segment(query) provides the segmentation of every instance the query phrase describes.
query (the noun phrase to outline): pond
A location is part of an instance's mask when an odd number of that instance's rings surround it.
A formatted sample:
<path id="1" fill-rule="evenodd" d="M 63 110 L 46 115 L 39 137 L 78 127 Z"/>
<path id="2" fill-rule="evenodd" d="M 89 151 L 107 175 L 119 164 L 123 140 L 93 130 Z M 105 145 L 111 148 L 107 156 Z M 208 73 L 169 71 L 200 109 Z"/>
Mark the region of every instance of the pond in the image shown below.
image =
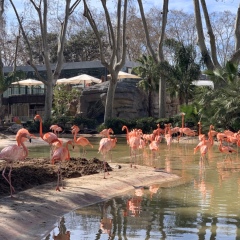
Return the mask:
<path id="1" fill-rule="evenodd" d="M 148 187 L 136 188 L 122 196 L 117 197 L 88 207 L 78 209 L 63 216 L 53 229 L 43 238 L 48 240 L 57 239 L 85 240 L 104 239 L 197 239 L 240 239 L 240 173 L 240 163 L 238 153 L 231 156 L 231 159 L 227 158 L 219 151 L 217 141 L 208 153 L 208 160 L 204 162 L 199 161 L 200 157 L 199 153 L 193 155 L 193 148 L 197 145 L 192 143 L 188 138 L 181 143 L 174 142 L 169 151 L 164 143 L 160 143 L 160 152 L 153 158 L 147 149 L 142 157 L 139 157 L 139 163 L 154 166 L 160 170 L 177 174 L 182 177 L 181 181 L 162 184 L 163 185 L 154 184 Z M 129 148 L 127 147 L 125 138 L 119 138 L 116 146 L 112 153 L 112 163 L 129 162 Z M 95 145 L 93 149 L 87 148 L 87 158 L 96 157 L 102 158 L 97 151 L 99 140 L 97 137 L 89 140 Z M 31 155 L 35 150 L 31 148 Z M 45 154 L 50 154 L 48 149 Z M 79 152 L 75 152 L 72 154 L 79 154 Z"/>

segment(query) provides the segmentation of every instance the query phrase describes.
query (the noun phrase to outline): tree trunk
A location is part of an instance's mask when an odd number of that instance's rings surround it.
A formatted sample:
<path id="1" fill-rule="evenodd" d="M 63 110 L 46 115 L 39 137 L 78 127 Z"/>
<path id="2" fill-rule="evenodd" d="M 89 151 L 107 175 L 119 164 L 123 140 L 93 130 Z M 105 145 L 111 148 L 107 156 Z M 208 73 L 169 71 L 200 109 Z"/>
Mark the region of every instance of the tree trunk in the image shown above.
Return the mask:
<path id="1" fill-rule="evenodd" d="M 210 56 L 205 43 L 205 38 L 204 36 L 202 23 L 201 16 L 200 8 L 199 4 L 199 0 L 193 0 L 194 4 L 195 19 L 197 31 L 198 36 L 198 40 L 197 42 L 201 52 L 204 62 L 209 70 L 213 70 L 214 69 L 214 65 L 213 64 Z"/>
<path id="2" fill-rule="evenodd" d="M 45 121 L 49 119 L 51 116 L 52 107 L 53 97 L 53 85 L 50 83 L 47 87 L 45 93 L 45 107 L 44 116 L 43 120 Z"/>
<path id="3" fill-rule="evenodd" d="M 117 85 L 117 80 L 113 81 L 113 78 L 112 81 L 109 81 L 109 85 L 106 98 L 105 109 L 104 122 L 106 125 L 106 121 L 112 118 L 113 114 L 114 100 L 116 87 Z"/>
<path id="4" fill-rule="evenodd" d="M 163 62 L 164 60 L 163 49 L 162 49 L 165 36 L 165 31 L 167 22 L 168 6 L 168 0 L 164 0 L 163 3 L 162 25 L 162 28 L 161 35 L 159 39 L 158 48 L 157 53 L 154 51 L 150 41 L 150 37 L 146 20 L 142 2 L 141 0 L 138 0 L 138 3 L 140 11 L 143 24 L 143 26 L 145 34 L 147 47 L 149 53 L 153 58 L 156 62 Z M 166 83 L 164 78 L 163 75 L 159 81 L 159 117 L 164 118 L 165 118 L 166 114 L 166 106 L 165 108 L 166 102 Z"/>
<path id="5" fill-rule="evenodd" d="M 159 96 L 160 94 L 159 99 L 159 118 L 165 118 L 166 116 L 166 81 L 164 79 L 160 78 L 159 83 Z"/>

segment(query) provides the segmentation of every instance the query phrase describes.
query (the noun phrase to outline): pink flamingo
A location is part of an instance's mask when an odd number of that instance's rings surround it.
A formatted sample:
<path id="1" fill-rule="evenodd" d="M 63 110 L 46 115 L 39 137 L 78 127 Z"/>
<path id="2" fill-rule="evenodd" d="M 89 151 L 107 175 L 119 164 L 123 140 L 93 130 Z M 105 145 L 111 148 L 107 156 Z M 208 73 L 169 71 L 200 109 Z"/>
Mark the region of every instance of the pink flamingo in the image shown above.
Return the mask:
<path id="1" fill-rule="evenodd" d="M 93 149 L 93 146 L 89 141 L 88 139 L 84 137 L 80 137 L 78 138 L 76 137 L 78 132 L 80 131 L 79 127 L 75 125 L 75 126 L 72 127 L 72 134 L 74 135 L 74 139 L 73 144 L 76 145 L 82 146 L 83 150 L 83 155 L 87 154 L 86 153 L 85 147 L 88 145 L 90 145 Z"/>
<path id="2" fill-rule="evenodd" d="M 112 129 L 113 128 L 107 128 L 109 129 L 104 129 L 99 133 L 102 137 L 106 137 L 110 138 L 110 134 L 114 134 L 114 133 Z"/>
<path id="3" fill-rule="evenodd" d="M 62 186 L 63 189 L 63 183 L 62 179 L 61 166 L 62 161 L 66 160 L 70 160 L 70 153 L 68 147 L 69 143 L 71 145 L 73 145 L 73 143 L 70 139 L 66 144 L 65 146 L 62 146 L 56 149 L 53 154 L 51 161 L 51 164 L 55 164 L 55 161 L 59 161 L 58 176 L 57 184 L 56 189 L 56 191 L 60 191 L 59 184 L 61 180 Z M 61 140 L 57 139 L 53 141 L 56 142 L 54 141 L 59 141 Z"/>
<path id="4" fill-rule="evenodd" d="M 36 115 L 34 118 L 35 121 L 38 120 L 40 121 L 40 131 L 39 133 L 41 138 L 50 145 L 51 149 L 51 156 L 53 152 L 53 146 L 58 147 L 62 146 L 62 142 L 59 140 L 60 141 L 56 141 L 54 140 L 58 139 L 57 135 L 51 132 L 46 132 L 48 133 L 43 134 L 42 127 L 43 129 L 42 124 L 42 119 L 40 115 Z"/>
<path id="5" fill-rule="evenodd" d="M 208 136 L 209 144 L 210 147 L 214 145 L 214 141 L 213 137 L 217 135 L 217 132 L 213 130 L 214 128 L 214 126 L 212 125 L 210 125 L 209 128 Z"/>
<path id="6" fill-rule="evenodd" d="M 51 129 L 58 138 L 59 132 L 60 132 L 64 131 L 63 130 L 60 126 L 56 125 L 51 125 L 50 127 L 50 131 Z"/>
<path id="7" fill-rule="evenodd" d="M 222 145 L 222 141 L 224 140 L 220 140 L 219 149 L 219 151 L 226 154 L 225 159 L 226 159 L 228 155 L 231 160 L 230 154 L 235 153 L 237 153 L 237 151 L 233 148 L 229 146 L 226 146 Z"/>
<path id="8" fill-rule="evenodd" d="M 27 137 L 30 141 L 30 135 L 25 132 L 24 132 L 20 134 L 19 134 L 16 145 L 11 145 L 6 147 L 1 150 L 0 155 L 0 159 L 2 159 L 6 161 L 6 165 L 3 170 L 2 175 L 5 180 L 9 183 L 10 187 L 10 193 L 12 198 L 13 196 L 13 192 L 15 192 L 15 190 L 13 186 L 12 187 L 11 178 L 12 166 L 15 161 L 19 160 L 21 161 L 25 159 L 28 155 L 28 150 L 26 146 L 24 145 L 24 141 Z M 5 171 L 8 165 L 10 165 L 10 171 L 9 169 L 8 179 L 5 175 Z"/>
<path id="9" fill-rule="evenodd" d="M 149 145 L 149 149 L 151 150 L 153 157 L 154 159 L 155 157 L 155 151 L 156 153 L 159 149 L 159 145 L 157 141 L 156 140 L 152 140 L 150 144 Z"/>
<path id="10" fill-rule="evenodd" d="M 197 151 L 200 150 L 201 155 L 200 160 L 203 161 L 205 157 L 206 160 L 206 155 L 208 151 L 208 145 L 209 145 L 207 140 L 206 140 L 204 135 L 201 139 L 201 140 L 198 144 L 194 149 L 194 153 L 195 155 Z"/>
<path id="11" fill-rule="evenodd" d="M 106 156 L 108 152 L 116 146 L 117 138 L 112 139 L 110 138 L 103 138 L 100 140 L 98 152 L 102 154 L 103 156 L 103 163 L 104 179 L 106 179 L 105 174 L 106 170 L 107 171 L 109 175 L 109 173 L 106 167 Z"/>
<path id="12" fill-rule="evenodd" d="M 170 129 L 170 124 L 165 124 L 165 138 L 167 143 L 168 149 L 169 151 L 172 141 L 172 137 Z"/>
<path id="13" fill-rule="evenodd" d="M 129 140 L 128 140 L 130 148 L 130 152 L 131 160 L 130 167 L 134 166 L 133 165 L 134 164 L 136 164 L 137 152 L 140 148 L 141 138 L 141 133 L 142 135 L 141 131 L 140 131 L 136 129 L 135 129 L 129 133 Z M 136 167 L 136 166 L 133 167 L 137 168 Z M 134 162 L 133 160 L 134 157 Z"/>
<path id="14" fill-rule="evenodd" d="M 19 129 L 15 137 L 15 138 L 19 146 L 20 144 L 20 138 L 21 138 L 23 133 L 26 133 L 27 135 L 32 137 L 33 138 L 37 137 L 36 136 L 30 133 L 27 129 L 23 128 L 22 128 L 20 129 Z M 22 138 L 22 142 L 23 141 L 29 140 L 29 138 Z"/>

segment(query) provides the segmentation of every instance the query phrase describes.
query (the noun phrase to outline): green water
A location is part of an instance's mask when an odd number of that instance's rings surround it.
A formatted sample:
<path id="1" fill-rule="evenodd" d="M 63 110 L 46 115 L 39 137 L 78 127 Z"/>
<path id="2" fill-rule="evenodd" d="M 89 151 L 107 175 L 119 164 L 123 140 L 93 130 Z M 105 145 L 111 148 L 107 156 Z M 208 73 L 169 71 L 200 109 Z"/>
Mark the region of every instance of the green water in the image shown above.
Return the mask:
<path id="1" fill-rule="evenodd" d="M 164 171 L 168 172 L 175 173 L 182 177 L 181 181 L 160 185 L 154 184 L 148 188 L 140 189 L 134 189 L 125 195 L 114 198 L 102 203 L 79 209 L 63 216 L 61 220 L 56 223 L 56 227 L 44 239 L 54 239 L 54 236 L 63 236 L 68 231 L 72 240 L 118 239 L 199 239 L 240 239 L 240 173 L 240 160 L 238 154 L 233 155 L 231 159 L 224 160 L 224 156 L 219 151 L 216 143 L 213 148 L 208 151 L 208 161 L 201 163 L 199 154 L 193 155 L 193 149 L 196 145 L 190 143 L 185 140 L 187 144 L 183 143 L 179 144 L 174 141 L 169 152 L 165 143 L 160 143 L 160 152 L 153 157 L 151 153 L 147 150 L 138 157 L 139 164 L 144 164 L 154 166 Z M 112 163 L 117 162 L 129 162 L 129 150 L 125 138 L 121 138 L 112 152 Z M 95 148 L 87 150 L 87 157 L 102 157 L 97 151 L 99 139 L 92 139 Z M 105 222 L 105 228 L 100 225 L 101 219 Z M 74 154 L 79 154 L 79 152 L 74 152 Z"/>

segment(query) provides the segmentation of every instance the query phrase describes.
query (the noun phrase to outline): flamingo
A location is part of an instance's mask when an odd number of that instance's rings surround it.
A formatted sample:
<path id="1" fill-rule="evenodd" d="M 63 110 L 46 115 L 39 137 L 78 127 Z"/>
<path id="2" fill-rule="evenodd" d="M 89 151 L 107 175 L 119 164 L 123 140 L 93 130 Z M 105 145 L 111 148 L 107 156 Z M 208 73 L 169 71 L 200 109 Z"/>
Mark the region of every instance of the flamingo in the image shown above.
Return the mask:
<path id="1" fill-rule="evenodd" d="M 107 128 L 109 129 L 104 129 L 99 133 L 102 137 L 106 137 L 110 138 L 110 134 L 114 134 L 114 133 L 112 129 L 113 128 Z"/>
<path id="2" fill-rule="evenodd" d="M 237 151 L 233 148 L 229 146 L 226 146 L 222 145 L 222 140 L 220 140 L 219 148 L 220 152 L 225 153 L 226 154 L 225 159 L 226 159 L 228 155 L 231 160 L 230 154 L 235 153 L 237 153 Z"/>
<path id="3" fill-rule="evenodd" d="M 165 138 L 167 143 L 168 149 L 169 151 L 172 141 L 172 137 L 170 129 L 170 124 L 165 124 Z"/>
<path id="4" fill-rule="evenodd" d="M 209 127 L 208 138 L 210 143 L 210 147 L 213 146 L 214 142 L 214 141 L 213 137 L 217 135 L 219 133 L 217 132 L 214 130 L 213 131 L 214 127 L 215 126 L 211 125 Z"/>
<path id="5" fill-rule="evenodd" d="M 201 155 L 200 160 L 203 161 L 205 157 L 206 160 L 206 155 L 208 151 L 208 145 L 209 145 L 207 140 L 206 140 L 204 135 L 201 139 L 201 140 L 198 144 L 194 149 L 194 153 L 195 155 L 197 151 L 200 150 Z"/>
<path id="6" fill-rule="evenodd" d="M 35 121 L 38 120 L 40 121 L 40 131 L 39 133 L 41 138 L 50 145 L 51 152 L 51 156 L 53 152 L 53 146 L 58 147 L 62 146 L 62 142 L 59 140 L 60 141 L 56 141 L 54 140 L 58 139 L 57 135 L 51 132 L 46 132 L 48 133 L 43 134 L 42 129 L 42 119 L 40 115 L 36 115 L 34 118 Z"/>
<path id="7" fill-rule="evenodd" d="M 51 125 L 50 127 L 50 131 L 51 129 L 58 138 L 59 132 L 60 132 L 64 131 L 63 130 L 60 126 L 56 125 Z"/>
<path id="8" fill-rule="evenodd" d="M 22 128 L 20 129 L 19 129 L 15 137 L 16 140 L 19 146 L 20 146 L 20 138 L 21 138 L 23 133 L 26 133 L 27 135 L 33 137 L 31 138 L 35 138 L 36 137 L 27 130 L 28 129 Z M 23 141 L 29 140 L 29 138 L 22 138 L 22 142 Z"/>
<path id="9" fill-rule="evenodd" d="M 116 146 L 117 138 L 112 139 L 110 138 L 103 138 L 100 140 L 98 152 L 102 154 L 103 156 L 103 162 L 104 170 L 103 168 L 104 174 L 104 179 L 106 179 L 105 175 L 105 171 L 107 171 L 108 172 L 109 175 L 109 172 L 107 170 L 106 165 L 106 156 L 108 152 Z"/>
<path id="10" fill-rule="evenodd" d="M 69 143 L 70 145 L 74 145 L 73 144 L 72 140 L 68 140 L 70 141 L 67 141 L 65 146 L 62 146 L 60 147 L 55 150 L 51 159 L 51 164 L 55 165 L 55 161 L 59 161 L 58 176 L 57 184 L 56 189 L 56 191 L 60 191 L 59 184 L 61 180 L 62 188 L 63 186 L 61 170 L 61 165 L 62 161 L 66 160 L 70 160 L 70 153 L 68 147 Z M 59 141 L 61 140 L 57 139 L 53 141 L 56 142 L 54 141 Z"/>
<path id="11" fill-rule="evenodd" d="M 149 145 L 149 149 L 150 149 L 152 153 L 154 158 L 155 158 L 155 151 L 156 153 L 159 149 L 159 145 L 157 141 L 156 140 L 152 140 L 150 144 Z"/>
<path id="12" fill-rule="evenodd" d="M 15 161 L 19 160 L 21 161 L 25 159 L 28 155 L 28 150 L 26 146 L 24 144 L 25 139 L 28 138 L 30 141 L 30 135 L 25 132 L 20 133 L 17 140 L 17 144 L 8 146 L 2 149 L 0 153 L 0 159 L 2 159 L 6 161 L 6 165 L 3 170 L 2 175 L 5 180 L 9 183 L 10 187 L 10 194 L 13 199 L 13 192 L 15 192 L 15 190 L 13 186 L 12 187 L 11 178 L 12 166 Z M 9 169 L 8 179 L 5 175 L 5 172 L 8 165 L 10 165 L 10 171 Z"/>
<path id="13" fill-rule="evenodd" d="M 74 135 L 74 139 L 73 144 L 76 145 L 82 146 L 83 150 L 83 155 L 86 154 L 85 148 L 88 144 L 89 145 L 93 148 L 93 146 L 89 141 L 88 139 L 84 137 L 80 137 L 78 138 L 76 137 L 78 132 L 80 131 L 79 127 L 77 126 L 73 126 L 72 129 L 72 134 Z"/>
<path id="14" fill-rule="evenodd" d="M 140 147 L 141 137 L 141 131 L 139 131 L 136 129 L 135 129 L 129 133 L 129 140 L 128 140 L 130 148 L 130 152 L 131 160 L 130 166 L 131 168 L 133 164 L 131 163 L 135 163 L 136 165 L 136 155 L 137 151 Z M 132 161 L 133 157 L 134 154 L 134 161 Z M 135 167 L 136 169 L 136 166 Z"/>

